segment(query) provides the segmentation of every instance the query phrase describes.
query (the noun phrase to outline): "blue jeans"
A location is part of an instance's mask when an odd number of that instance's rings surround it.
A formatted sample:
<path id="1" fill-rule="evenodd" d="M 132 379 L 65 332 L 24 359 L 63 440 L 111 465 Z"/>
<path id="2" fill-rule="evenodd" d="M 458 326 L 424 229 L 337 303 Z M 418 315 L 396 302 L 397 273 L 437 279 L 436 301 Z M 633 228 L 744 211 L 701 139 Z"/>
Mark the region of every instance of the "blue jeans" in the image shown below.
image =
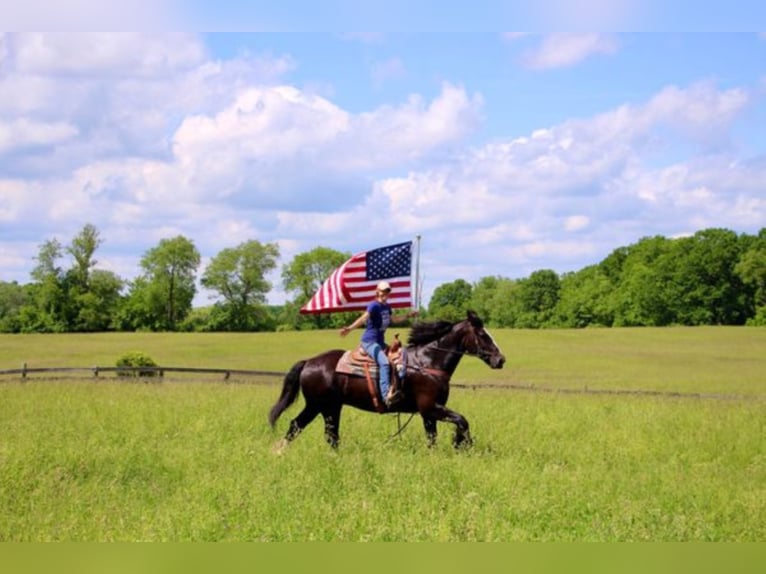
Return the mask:
<path id="1" fill-rule="evenodd" d="M 390 371 L 389 366 L 390 364 L 385 352 L 377 342 L 367 343 L 362 342 L 362 346 L 369 356 L 375 359 L 379 368 L 379 384 L 381 394 L 384 400 L 387 396 L 390 384 Z"/>

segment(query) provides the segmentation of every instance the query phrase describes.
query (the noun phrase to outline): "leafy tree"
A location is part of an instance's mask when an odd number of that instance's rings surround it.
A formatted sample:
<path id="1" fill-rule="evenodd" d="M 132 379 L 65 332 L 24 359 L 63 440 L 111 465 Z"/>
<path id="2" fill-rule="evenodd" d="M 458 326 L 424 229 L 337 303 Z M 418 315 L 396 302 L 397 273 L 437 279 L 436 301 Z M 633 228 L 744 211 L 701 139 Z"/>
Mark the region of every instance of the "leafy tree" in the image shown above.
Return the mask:
<path id="1" fill-rule="evenodd" d="M 255 330 L 264 324 L 267 314 L 258 308 L 266 302 L 266 295 L 272 286 L 265 278 L 267 273 L 276 268 L 276 261 L 279 256 L 278 244 L 272 243 L 264 245 L 257 241 L 253 240 L 243 243 L 235 248 L 228 248 L 223 250 L 211 260 L 201 279 L 201 284 L 207 288 L 216 292 L 224 299 L 223 303 L 217 304 L 219 314 L 223 319 L 220 330 L 231 330 L 244 331 Z"/>
<path id="2" fill-rule="evenodd" d="M 671 296 L 668 290 L 671 283 L 670 274 L 672 270 L 667 269 L 667 263 L 671 261 L 666 257 L 672 247 L 670 241 L 660 236 L 642 238 L 637 243 L 612 253 L 609 264 L 599 266 L 599 270 L 607 276 L 614 287 L 614 291 L 609 299 L 614 326 L 666 325 L 674 321 L 668 300 Z M 619 260 L 619 273 L 615 272 L 618 267 Z"/>
<path id="3" fill-rule="evenodd" d="M 74 238 L 66 251 L 72 256 L 73 264 L 64 276 L 64 288 L 67 294 L 65 310 L 66 322 L 70 331 L 102 331 L 113 328 L 113 318 L 119 306 L 121 298 L 120 293 L 124 286 L 123 280 L 110 271 L 95 269 L 96 261 L 93 255 L 103 242 L 96 227 L 87 223 Z"/>
<path id="4" fill-rule="evenodd" d="M 613 321 L 613 314 L 609 303 L 610 295 L 612 291 L 612 284 L 606 276 L 597 265 L 591 265 L 577 272 L 565 274 L 561 280 L 561 288 L 559 300 L 556 309 L 557 322 L 561 327 L 580 328 L 592 325 L 611 326 Z"/>
<path id="5" fill-rule="evenodd" d="M 122 279 L 111 271 L 95 269 L 90 272 L 88 290 L 77 295 L 75 302 L 76 314 L 71 325 L 71 330 L 85 332 L 94 332 L 111 330 L 115 328 L 115 318 L 122 299 L 120 293 L 125 283 Z"/>
<path id="6" fill-rule="evenodd" d="M 519 281 L 508 279 L 498 281 L 495 293 L 492 298 L 492 322 L 499 327 L 506 327 L 510 328 L 519 326 L 520 318 L 522 314 L 522 310 L 520 294 L 521 290 L 521 285 Z"/>
<path id="7" fill-rule="evenodd" d="M 435 289 L 428 306 L 428 314 L 435 319 L 450 321 L 458 321 L 464 319 L 470 303 L 471 304 L 473 288 L 468 282 L 462 279 L 458 279 L 452 282 L 440 285 Z"/>
<path id="8" fill-rule="evenodd" d="M 64 310 L 66 299 L 63 283 L 63 272 L 58 262 L 62 255 L 62 247 L 58 239 L 50 239 L 41 244 L 38 254 L 35 258 L 37 262 L 30 275 L 34 281 L 29 291 L 29 298 L 19 311 L 20 328 L 24 332 L 65 332 L 67 327 L 64 315 Z"/>
<path id="9" fill-rule="evenodd" d="M 732 231 L 721 229 L 706 229 L 696 233 L 691 237 L 679 239 L 674 242 L 672 255 L 667 265 L 672 268 L 673 304 L 677 322 L 687 325 L 718 324 L 744 324 L 746 317 L 743 296 L 743 285 L 740 277 L 735 273 L 734 269 L 740 256 L 740 245 L 737 235 Z"/>
<path id="10" fill-rule="evenodd" d="M 24 286 L 20 285 L 16 282 L 10 282 L 0 281 L 0 332 L 13 333 L 20 332 L 21 326 L 19 316 L 21 308 L 25 305 L 28 297 L 28 289 Z"/>
<path id="11" fill-rule="evenodd" d="M 739 260 L 735 266 L 734 271 L 743 283 L 753 290 L 753 307 L 757 309 L 766 307 L 766 228 L 763 228 L 757 237 L 751 243 L 741 256 Z"/>
<path id="12" fill-rule="evenodd" d="M 522 311 L 520 327 L 537 328 L 544 326 L 550 322 L 554 315 L 554 311 L 558 302 L 561 285 L 559 277 L 554 271 L 545 269 L 533 272 L 528 278 L 521 281 L 519 295 Z"/>
<path id="13" fill-rule="evenodd" d="M 102 243 L 99 232 L 92 224 L 87 223 L 67 248 L 67 252 L 72 256 L 75 262 L 73 269 L 73 275 L 77 284 L 85 291 L 88 290 L 91 268 L 95 266 L 96 262 L 93 258 L 95 251 Z"/>
<path id="14" fill-rule="evenodd" d="M 481 278 L 473 286 L 469 305 L 484 321 L 488 325 L 496 326 L 494 296 L 497 291 L 499 283 L 505 279 L 497 276 L 487 276 Z"/>
<path id="15" fill-rule="evenodd" d="M 174 330 L 190 311 L 196 291 L 195 279 L 197 269 L 200 263 L 200 255 L 192 241 L 182 236 L 169 239 L 162 239 L 157 246 L 146 252 L 141 261 L 143 272 L 131 285 L 128 300 L 122 310 L 119 324 L 130 325 L 136 329 L 165 330 Z"/>
<path id="16" fill-rule="evenodd" d="M 315 314 L 308 316 L 301 316 L 299 311 L 317 291 L 325 280 L 340 266 L 352 256 L 348 253 L 341 252 L 325 247 L 320 246 L 309 251 L 296 255 L 291 262 L 282 268 L 282 277 L 284 289 L 288 292 L 295 294 L 295 299 L 286 305 L 280 320 L 280 325 L 289 325 L 297 329 L 305 328 L 310 324 L 313 328 L 322 329 L 340 326 L 347 323 L 351 314 L 347 313 Z"/>

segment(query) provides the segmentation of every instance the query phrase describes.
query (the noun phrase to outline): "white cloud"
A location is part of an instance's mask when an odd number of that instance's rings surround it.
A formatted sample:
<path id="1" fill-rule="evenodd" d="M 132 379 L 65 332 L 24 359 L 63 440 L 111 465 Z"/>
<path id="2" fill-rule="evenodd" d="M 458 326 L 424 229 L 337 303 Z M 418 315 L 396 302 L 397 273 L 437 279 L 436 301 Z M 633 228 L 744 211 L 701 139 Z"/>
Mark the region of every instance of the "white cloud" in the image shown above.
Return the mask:
<path id="1" fill-rule="evenodd" d="M 44 123 L 22 118 L 6 122 L 0 121 L 0 154 L 5 153 L 14 148 L 24 148 L 32 146 L 42 146 L 60 143 L 73 138 L 79 133 L 77 127 L 65 122 Z"/>
<path id="2" fill-rule="evenodd" d="M 519 277 L 541 267 L 572 270 L 648 233 L 670 234 L 703 224 L 750 230 L 766 221 L 766 160 L 740 160 L 732 136 L 733 126 L 764 94 L 739 87 L 720 88 L 711 83 L 664 87 L 641 102 L 626 103 L 594 115 L 543 126 L 525 135 L 466 146 L 484 120 L 484 95 L 454 83 L 444 83 L 431 98 L 418 94 L 359 112 L 348 109 L 330 95 L 299 87 L 284 78 L 298 64 L 288 55 L 265 57 L 249 54 L 226 60 L 212 60 L 194 36 L 173 35 L 163 39 L 129 34 L 111 40 L 89 55 L 84 37 L 97 44 L 101 36 L 83 36 L 69 46 L 65 36 L 7 35 L 0 37 L 0 219 L 3 229 L 3 277 L 25 281 L 38 244 L 55 234 L 65 243 L 87 222 L 95 223 L 106 240 L 98 259 L 126 278 L 134 274 L 141 255 L 164 236 L 183 234 L 193 239 L 205 258 L 248 239 L 279 242 L 284 260 L 320 244 L 350 251 L 420 234 L 425 238 L 424 269 L 431 289 L 443 281 L 500 274 Z M 83 60 L 56 64 L 55 50 Z"/>
<path id="3" fill-rule="evenodd" d="M 133 33 L 57 33 L 49 34 L 33 33 L 18 36 L 14 46 L 16 68 L 19 73 L 90 76 L 97 74 L 102 78 L 137 77 L 151 78 L 199 65 L 204 59 L 204 49 L 196 37 L 188 34 L 165 34 L 161 35 Z"/>
<path id="4" fill-rule="evenodd" d="M 406 74 L 406 67 L 400 58 L 390 58 L 389 59 L 377 62 L 372 66 L 372 74 L 373 84 L 378 88 L 390 80 L 404 77 Z"/>
<path id="5" fill-rule="evenodd" d="M 85 0 L 60 0 L 53 2 L 42 0 L 27 0 L 20 2 L 13 0 L 0 0 L 0 12 L 3 18 L 4 30 L 13 31 L 30 30 L 75 32 L 73 31 L 142 29 L 161 30 L 173 25 L 178 26 L 178 4 L 180 0 L 132 0 L 128 2 L 116 0 L 103 0 L 96 2 Z"/>
<path id="6" fill-rule="evenodd" d="M 615 37 L 598 34 L 582 34 L 568 33 L 566 34 L 554 34 L 545 37 L 541 45 L 534 50 L 526 53 L 523 58 L 524 65 L 534 69 L 548 69 L 572 66 L 596 54 L 613 54 L 618 47 Z"/>

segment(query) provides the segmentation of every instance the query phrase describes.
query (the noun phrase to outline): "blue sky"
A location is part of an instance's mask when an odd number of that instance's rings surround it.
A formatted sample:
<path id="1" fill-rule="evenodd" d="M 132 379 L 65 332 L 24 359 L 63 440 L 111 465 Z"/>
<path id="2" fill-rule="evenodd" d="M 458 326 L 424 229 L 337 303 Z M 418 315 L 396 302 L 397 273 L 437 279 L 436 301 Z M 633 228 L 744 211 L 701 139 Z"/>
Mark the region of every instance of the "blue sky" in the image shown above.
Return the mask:
<path id="1" fill-rule="evenodd" d="M 86 222 L 96 225 L 104 241 L 97 254 L 98 265 L 129 279 L 137 274 L 140 257 L 163 238 L 183 234 L 194 241 L 205 262 L 221 250 L 250 239 L 279 243 L 282 264 L 319 245 L 352 253 L 421 236 L 421 264 L 425 301 L 436 286 L 461 278 L 472 282 L 490 274 L 518 279 L 540 268 L 569 272 L 600 261 L 614 249 L 650 235 L 681 236 L 712 226 L 754 234 L 766 224 L 766 36 L 761 32 L 542 33 L 482 32 L 413 32 L 382 33 L 292 32 L 0 33 L 0 280 L 27 283 L 40 243 L 54 237 L 66 245 Z M 302 29 L 305 22 L 270 12 L 265 30 Z M 169 4 L 155 23 L 170 30 L 174 7 Z M 269 302 L 284 302 L 278 272 Z M 204 21 L 201 3 L 183 18 Z M 688 29 L 707 28 L 699 15 Z M 18 23 L 29 29 L 29 15 L 18 14 Z M 221 12 L 207 29 L 223 27 Z M 209 304 L 208 294 L 200 293 L 197 304 Z M 737 23 L 745 30 L 758 19 Z"/>

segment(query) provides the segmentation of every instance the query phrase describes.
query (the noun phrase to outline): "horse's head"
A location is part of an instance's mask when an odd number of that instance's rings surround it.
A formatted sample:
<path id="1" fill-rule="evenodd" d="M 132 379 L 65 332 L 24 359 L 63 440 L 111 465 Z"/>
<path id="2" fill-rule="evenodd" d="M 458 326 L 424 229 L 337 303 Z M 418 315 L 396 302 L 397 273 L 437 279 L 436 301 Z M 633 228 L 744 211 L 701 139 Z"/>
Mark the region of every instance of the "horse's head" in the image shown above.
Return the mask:
<path id="1" fill-rule="evenodd" d="M 466 327 L 466 332 L 463 340 L 466 351 L 469 354 L 477 356 L 493 369 L 498 369 L 502 368 L 505 362 L 505 357 L 496 344 L 493 338 L 485 328 L 482 321 L 475 312 L 469 310 L 467 314 Z"/>

